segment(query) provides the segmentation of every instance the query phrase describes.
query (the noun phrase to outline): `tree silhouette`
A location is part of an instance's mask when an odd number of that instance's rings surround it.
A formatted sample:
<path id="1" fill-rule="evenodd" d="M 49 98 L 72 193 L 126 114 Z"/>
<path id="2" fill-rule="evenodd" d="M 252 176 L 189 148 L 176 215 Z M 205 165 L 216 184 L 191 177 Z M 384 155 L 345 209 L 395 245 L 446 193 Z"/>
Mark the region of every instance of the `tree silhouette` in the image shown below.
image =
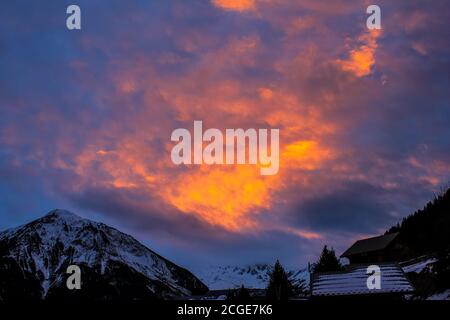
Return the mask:
<path id="1" fill-rule="evenodd" d="M 250 294 L 248 290 L 242 285 L 240 288 L 236 289 L 229 290 L 226 296 L 226 300 L 232 302 L 242 302 L 251 301 L 252 299 Z"/>
<path id="2" fill-rule="evenodd" d="M 333 248 L 329 249 L 328 249 L 326 245 L 325 245 L 319 258 L 317 262 L 313 266 L 313 272 L 328 272 L 339 271 L 343 270 L 343 268 L 337 257 Z"/>
<path id="3" fill-rule="evenodd" d="M 281 301 L 282 300 L 287 300 L 291 296 L 292 292 L 292 286 L 284 269 L 279 261 L 277 260 L 270 274 L 270 278 L 268 286 L 266 290 L 266 295 L 268 299 L 273 300 Z"/>

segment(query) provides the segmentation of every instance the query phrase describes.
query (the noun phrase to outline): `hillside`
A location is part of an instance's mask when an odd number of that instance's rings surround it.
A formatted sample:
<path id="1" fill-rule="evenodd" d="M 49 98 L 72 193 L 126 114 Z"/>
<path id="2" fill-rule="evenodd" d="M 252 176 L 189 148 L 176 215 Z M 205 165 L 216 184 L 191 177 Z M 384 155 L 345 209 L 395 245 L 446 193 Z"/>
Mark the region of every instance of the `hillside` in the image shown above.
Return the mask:
<path id="1" fill-rule="evenodd" d="M 440 254 L 445 253 L 450 251 L 450 189 L 440 195 L 435 197 L 435 199 L 426 204 L 424 208 L 417 211 L 403 219 L 402 222 L 390 228 L 386 233 L 399 232 L 402 240 L 408 247 L 411 251 L 411 258 L 427 254 L 435 253 Z"/>

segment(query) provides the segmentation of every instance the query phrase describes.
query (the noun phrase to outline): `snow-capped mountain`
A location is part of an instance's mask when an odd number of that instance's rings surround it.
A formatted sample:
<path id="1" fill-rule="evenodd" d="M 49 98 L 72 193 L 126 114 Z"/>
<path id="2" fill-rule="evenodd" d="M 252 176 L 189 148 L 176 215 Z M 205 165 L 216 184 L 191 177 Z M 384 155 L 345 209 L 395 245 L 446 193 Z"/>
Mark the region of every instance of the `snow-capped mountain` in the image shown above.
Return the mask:
<path id="1" fill-rule="evenodd" d="M 0 300 L 14 298 L 50 299 L 71 296 L 93 299 L 142 299 L 191 295 L 205 292 L 209 289 L 189 271 L 176 265 L 147 248 L 132 237 L 104 224 L 91 221 L 64 210 L 54 210 L 43 217 L 23 226 L 5 231 L 0 233 Z M 78 265 L 82 272 L 82 290 L 70 290 L 66 289 L 67 267 L 74 264 Z"/>
<path id="2" fill-rule="evenodd" d="M 211 266 L 197 272 L 198 277 L 212 290 L 217 290 L 235 288 L 242 286 L 251 289 L 262 289 L 266 288 L 269 281 L 269 273 L 273 266 L 266 264 L 255 264 L 244 267 L 232 266 Z M 301 269 L 295 270 L 286 271 L 291 281 L 295 285 L 301 285 L 308 286 L 309 282 L 309 272 L 305 269 Z"/>

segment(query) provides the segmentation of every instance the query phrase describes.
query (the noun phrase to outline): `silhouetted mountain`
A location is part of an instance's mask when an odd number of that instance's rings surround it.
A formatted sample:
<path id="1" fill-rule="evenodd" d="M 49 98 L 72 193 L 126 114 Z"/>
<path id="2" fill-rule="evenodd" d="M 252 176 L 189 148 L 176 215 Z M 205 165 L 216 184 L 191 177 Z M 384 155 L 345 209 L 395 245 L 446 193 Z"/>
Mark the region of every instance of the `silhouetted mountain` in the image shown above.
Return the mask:
<path id="1" fill-rule="evenodd" d="M 209 289 L 189 271 L 176 265 L 147 248 L 132 237 L 106 225 L 81 218 L 72 213 L 62 210 L 54 210 L 45 216 L 26 225 L 5 231 L 0 233 L 0 300 L 21 299 L 57 299 L 72 298 L 101 300 L 112 299 L 148 299 L 169 298 L 204 293 Z M 74 264 L 81 268 L 82 290 L 68 290 L 66 286 L 67 267 Z"/>

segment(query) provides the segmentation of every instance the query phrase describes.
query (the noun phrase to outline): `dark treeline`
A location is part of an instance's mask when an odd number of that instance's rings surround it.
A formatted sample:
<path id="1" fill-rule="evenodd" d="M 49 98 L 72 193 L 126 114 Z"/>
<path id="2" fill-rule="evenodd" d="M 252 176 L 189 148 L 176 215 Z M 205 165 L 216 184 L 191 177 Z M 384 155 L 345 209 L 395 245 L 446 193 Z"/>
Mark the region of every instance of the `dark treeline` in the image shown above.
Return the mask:
<path id="1" fill-rule="evenodd" d="M 418 256 L 428 254 L 440 254 L 450 252 L 450 188 L 431 201 L 423 208 L 403 219 L 402 222 L 390 228 L 386 233 L 398 232 L 402 241 L 406 244 L 410 251 L 411 256 Z"/>

